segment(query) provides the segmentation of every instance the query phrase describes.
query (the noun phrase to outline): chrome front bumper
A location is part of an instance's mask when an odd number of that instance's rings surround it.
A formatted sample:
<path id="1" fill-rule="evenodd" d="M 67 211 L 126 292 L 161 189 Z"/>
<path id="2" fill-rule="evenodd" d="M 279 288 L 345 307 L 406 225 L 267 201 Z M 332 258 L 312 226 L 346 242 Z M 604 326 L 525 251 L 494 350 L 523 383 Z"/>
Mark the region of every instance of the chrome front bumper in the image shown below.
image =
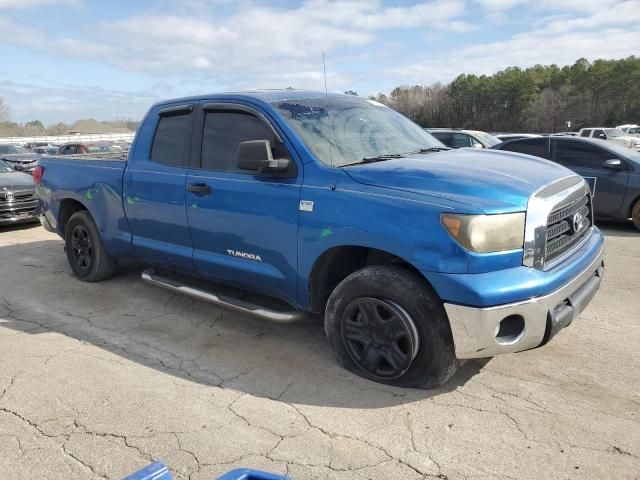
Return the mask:
<path id="1" fill-rule="evenodd" d="M 586 307 L 597 291 L 604 273 L 604 252 L 602 248 L 595 260 L 579 275 L 563 287 L 547 295 L 520 302 L 484 308 L 477 308 L 447 303 L 444 304 L 449 320 L 455 346 L 456 356 L 461 359 L 489 357 L 501 354 L 521 351 L 537 347 L 547 342 L 554 334 L 571 323 Z M 524 321 L 524 329 L 512 338 L 496 338 L 502 320 L 511 316 L 520 316 Z"/>

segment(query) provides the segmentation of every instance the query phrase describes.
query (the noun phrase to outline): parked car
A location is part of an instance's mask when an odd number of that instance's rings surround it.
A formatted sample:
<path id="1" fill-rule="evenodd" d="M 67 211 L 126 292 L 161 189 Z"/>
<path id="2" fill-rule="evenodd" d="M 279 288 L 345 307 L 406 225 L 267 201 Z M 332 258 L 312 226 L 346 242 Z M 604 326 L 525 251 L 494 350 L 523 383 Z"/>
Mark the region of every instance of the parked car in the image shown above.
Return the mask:
<path id="1" fill-rule="evenodd" d="M 22 146 L 7 144 L 0 144 L 0 159 L 4 161 L 15 170 L 28 173 L 32 172 L 35 167 L 40 156 L 30 152 Z"/>
<path id="2" fill-rule="evenodd" d="M 42 147 L 55 147 L 55 145 L 53 145 L 48 142 L 30 142 L 26 144 L 23 147 L 30 151 L 34 151 L 35 148 Z"/>
<path id="3" fill-rule="evenodd" d="M 132 256 L 152 266 L 141 274 L 146 282 L 258 317 L 280 322 L 296 321 L 308 313 L 324 314 L 325 330 L 338 361 L 348 369 L 370 380 L 406 387 L 436 387 L 452 377 L 460 359 L 492 356 L 540 347 L 577 316 L 597 291 L 603 274 L 603 235 L 593 226 L 589 188 L 584 179 L 563 167 L 525 155 L 487 150 L 449 150 L 416 124 L 384 105 L 354 96 L 284 90 L 200 96 L 160 102 L 151 108 L 142 123 L 127 162 L 76 158 L 44 158 L 33 173 L 44 212 L 41 223 L 64 238 L 70 268 L 80 280 L 94 282 L 113 276 L 118 259 Z M 250 302 L 237 288 L 261 295 Z"/>
<path id="4" fill-rule="evenodd" d="M 592 191 L 594 212 L 597 218 L 622 221 L 632 218 L 634 224 L 640 231 L 640 152 L 623 147 L 616 143 L 591 138 L 573 137 L 548 137 L 537 139 L 527 139 L 510 141 L 493 147 L 496 149 L 528 154 L 547 159 L 564 166 L 583 176 L 589 184 Z"/>
<path id="5" fill-rule="evenodd" d="M 543 136 L 539 134 L 517 133 L 497 133 L 492 135 L 497 138 L 500 142 L 509 140 L 525 138 L 537 138 Z"/>
<path id="6" fill-rule="evenodd" d="M 38 222 L 39 213 L 38 202 L 35 192 L 35 186 L 33 178 L 29 175 L 25 173 L 16 171 L 4 161 L 0 160 L 0 225 L 14 224 L 28 222 Z"/>
<path id="7" fill-rule="evenodd" d="M 552 134 L 549 136 L 578 136 L 578 132 L 559 132 L 557 133 Z"/>
<path id="8" fill-rule="evenodd" d="M 58 152 L 58 147 L 48 146 L 38 146 L 40 147 L 35 147 L 31 149 L 32 153 L 35 153 L 41 155 L 56 155 Z"/>
<path id="9" fill-rule="evenodd" d="M 452 148 L 464 148 L 468 147 L 475 148 L 488 148 L 500 142 L 498 139 L 484 132 L 471 130 L 447 129 L 425 129 L 446 146 Z"/>
<path id="10" fill-rule="evenodd" d="M 622 145 L 629 148 L 640 149 L 640 138 L 639 138 L 626 134 L 620 130 L 613 128 L 584 128 L 579 131 L 579 136 L 585 138 L 593 138 L 603 140 L 605 140 Z"/>
<path id="11" fill-rule="evenodd" d="M 91 143 L 85 143 L 71 142 L 58 146 L 57 155 L 93 154 L 112 153 L 122 153 L 122 149 L 116 148 L 110 143 L 101 142 Z"/>
<path id="12" fill-rule="evenodd" d="M 632 136 L 640 137 L 640 126 L 636 125 L 629 125 L 631 126 L 626 126 L 622 128 L 618 128 L 626 134 Z"/>

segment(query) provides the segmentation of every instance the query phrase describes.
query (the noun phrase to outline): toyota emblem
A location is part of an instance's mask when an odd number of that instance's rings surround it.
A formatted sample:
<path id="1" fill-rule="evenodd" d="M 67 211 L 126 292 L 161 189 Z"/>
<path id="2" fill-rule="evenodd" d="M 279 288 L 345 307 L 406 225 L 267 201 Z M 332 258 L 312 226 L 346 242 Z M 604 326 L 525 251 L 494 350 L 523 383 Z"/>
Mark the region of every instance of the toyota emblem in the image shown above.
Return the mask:
<path id="1" fill-rule="evenodd" d="M 573 217 L 573 225 L 572 225 L 574 232 L 577 232 L 582 228 L 584 216 L 581 212 L 576 212 Z"/>
<path id="2" fill-rule="evenodd" d="M 14 198 L 14 196 L 12 192 L 6 192 L 5 195 L 6 200 L 8 201 L 12 201 Z"/>

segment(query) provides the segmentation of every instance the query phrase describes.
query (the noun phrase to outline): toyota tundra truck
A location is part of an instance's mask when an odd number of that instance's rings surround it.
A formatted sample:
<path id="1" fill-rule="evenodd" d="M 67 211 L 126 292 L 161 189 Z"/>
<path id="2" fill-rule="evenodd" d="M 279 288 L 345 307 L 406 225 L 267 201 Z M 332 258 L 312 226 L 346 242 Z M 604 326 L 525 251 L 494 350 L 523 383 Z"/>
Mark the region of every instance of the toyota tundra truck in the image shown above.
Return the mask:
<path id="1" fill-rule="evenodd" d="M 115 275 L 118 259 L 134 258 L 146 265 L 141 280 L 227 308 L 277 322 L 293 322 L 307 316 L 324 319 L 324 330 L 340 365 L 370 380 L 405 387 L 434 388 L 450 380 L 461 360 L 522 351 L 542 346 L 577 317 L 597 292 L 604 272 L 602 233 L 594 226 L 590 189 L 582 178 L 559 165 L 528 155 L 490 150 L 450 150 L 417 125 L 381 103 L 353 96 L 285 90 L 219 94 L 165 101 L 152 106 L 141 125 L 126 161 L 56 157 L 41 159 L 33 173 L 43 213 L 41 224 L 64 239 L 69 265 L 80 281 L 97 282 Z"/>

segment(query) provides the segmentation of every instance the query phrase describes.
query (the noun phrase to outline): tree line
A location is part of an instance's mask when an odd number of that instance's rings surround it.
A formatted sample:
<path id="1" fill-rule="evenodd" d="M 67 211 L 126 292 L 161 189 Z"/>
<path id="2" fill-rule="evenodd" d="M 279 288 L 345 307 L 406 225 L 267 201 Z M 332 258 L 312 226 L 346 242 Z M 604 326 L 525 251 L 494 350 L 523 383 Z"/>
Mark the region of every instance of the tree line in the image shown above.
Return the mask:
<path id="1" fill-rule="evenodd" d="M 625 123 L 640 123 L 640 57 L 632 56 L 621 60 L 597 60 L 591 63 L 585 59 L 580 59 L 570 66 L 540 65 L 525 69 L 510 67 L 493 75 L 461 74 L 449 84 L 418 85 L 397 87 L 389 94 L 379 94 L 372 98 L 393 108 L 425 127 L 455 127 L 497 132 L 527 132 L 550 133 L 577 129 L 588 126 L 613 126 Z M 567 128 L 567 122 L 571 122 L 571 127 Z"/>

